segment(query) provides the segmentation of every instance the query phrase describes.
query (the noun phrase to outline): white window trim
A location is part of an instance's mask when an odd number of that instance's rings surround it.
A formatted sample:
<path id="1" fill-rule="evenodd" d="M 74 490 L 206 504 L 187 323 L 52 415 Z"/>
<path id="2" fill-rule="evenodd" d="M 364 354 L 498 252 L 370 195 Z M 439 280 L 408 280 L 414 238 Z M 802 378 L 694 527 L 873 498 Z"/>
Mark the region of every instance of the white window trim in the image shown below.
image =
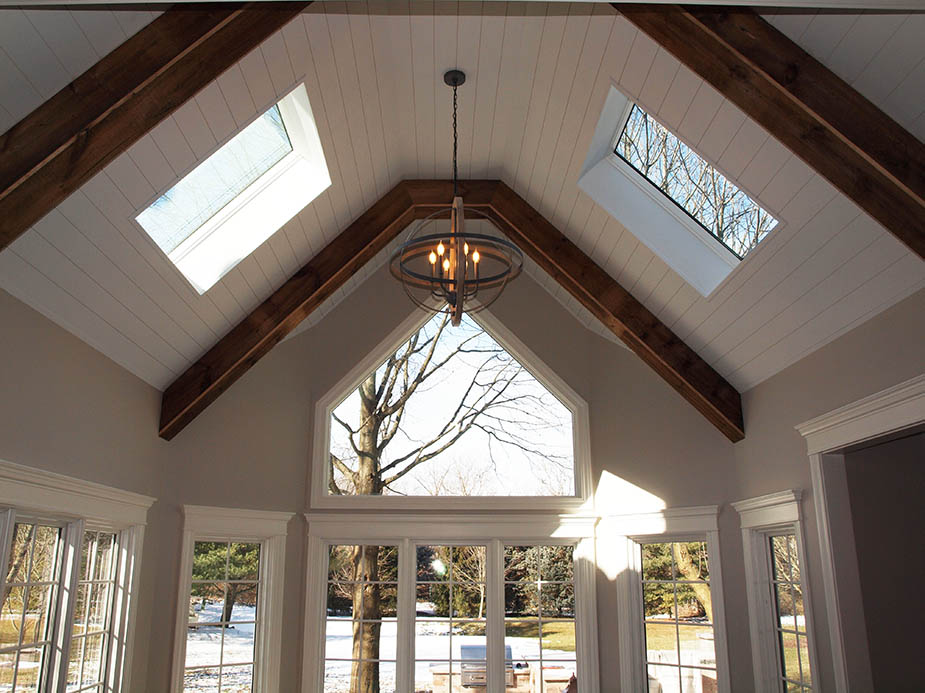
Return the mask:
<path id="1" fill-rule="evenodd" d="M 668 509 L 648 512 L 608 516 L 601 519 L 598 536 L 616 556 L 617 616 L 619 639 L 621 691 L 648 691 L 645 646 L 642 624 L 644 615 L 641 585 L 641 566 L 638 547 L 639 543 L 696 540 L 706 541 L 710 571 L 710 586 L 713 603 L 714 646 L 717 666 L 717 683 L 719 693 L 731 693 L 730 675 L 718 526 L 719 507 L 710 505 Z"/>
<path id="2" fill-rule="evenodd" d="M 922 424 L 925 420 L 925 373 L 800 424 L 795 427 L 806 440 L 812 479 L 813 496 L 815 500 L 823 583 L 826 599 L 826 612 L 835 678 L 835 689 L 837 693 L 862 690 L 863 683 L 853 682 L 849 678 L 844 626 L 841 616 L 841 602 L 835 577 L 836 573 L 835 548 L 832 534 L 831 519 L 834 509 L 829 506 L 827 487 L 834 483 L 827 476 L 825 468 L 831 464 L 843 467 L 844 461 L 839 452 L 845 448 Z"/>
<path id="3" fill-rule="evenodd" d="M 578 181 L 579 187 L 666 263 L 703 296 L 709 298 L 724 284 L 743 261 L 670 198 L 657 188 L 643 175 L 615 153 L 614 149 L 632 109 L 634 102 L 615 87 L 611 86 L 592 139 L 592 143 Z M 748 253 L 748 258 L 755 256 L 767 243 L 763 241 Z M 775 214 L 779 221 L 773 229 L 776 235 L 785 225 L 779 214 Z M 735 184 L 757 202 L 756 197 Z M 709 164 L 720 171 L 714 162 Z"/>
<path id="4" fill-rule="evenodd" d="M 120 557 L 111 617 L 110 647 L 107 657 L 107 693 L 118 693 L 130 686 L 136 619 L 135 597 L 138 593 L 143 542 L 147 513 L 155 498 L 59 474 L 0 460 L 0 565 L 7 565 L 17 511 L 28 516 L 65 522 L 64 543 L 66 554 L 57 611 L 59 621 L 55 628 L 56 644 L 53 648 L 48 691 L 64 691 L 66 683 L 67 654 L 70 648 L 72 620 L 71 596 L 75 593 L 83 530 L 88 527 L 117 533 Z"/>
<path id="5" fill-rule="evenodd" d="M 809 651 L 810 666 L 813 678 L 812 690 L 819 690 L 816 643 L 804 540 L 801 506 L 802 493 L 799 489 L 780 492 L 732 503 L 741 518 L 750 630 L 756 690 L 760 693 L 780 693 L 782 689 L 779 643 L 775 621 L 777 612 L 769 586 L 773 577 L 769 549 L 769 537 L 783 533 L 795 535 L 800 566 L 800 582 L 803 593 L 805 626 Z"/>
<path id="6" fill-rule="evenodd" d="M 327 547 L 333 544 L 388 544 L 400 546 L 399 575 L 398 650 L 412 654 L 414 643 L 414 607 L 415 543 L 478 543 L 487 545 L 487 613 L 498 615 L 487 623 L 488 643 L 504 643 L 502 562 L 504 544 L 575 544 L 576 667 L 582 693 L 600 693 L 598 653 L 594 539 L 596 518 L 588 516 L 529 515 L 510 513 L 445 513 L 427 515 L 388 513 L 370 514 L 327 512 L 305 514 L 309 524 L 307 563 L 302 692 L 313 693 L 323 689 L 327 576 Z M 489 645 L 488 668 L 493 677 L 487 690 L 504 690 L 503 648 Z M 409 657 L 397 661 L 397 690 L 413 690 L 414 672 Z"/>
<path id="7" fill-rule="evenodd" d="M 377 496 L 335 496 L 328 494 L 328 466 L 326 462 L 330 447 L 330 427 L 331 413 L 347 393 L 355 390 L 365 377 L 391 354 L 417 329 L 432 317 L 419 311 L 414 311 L 393 330 L 389 335 L 316 402 L 313 435 L 312 478 L 321 482 L 311 484 L 310 508 L 339 510 L 377 508 L 397 512 L 407 510 L 492 510 L 502 505 L 509 510 L 535 510 L 539 502 L 548 513 L 582 512 L 588 509 L 593 487 L 591 460 L 589 410 L 587 402 L 518 338 L 495 316 L 486 310 L 473 317 L 506 350 L 513 356 L 571 412 L 573 419 L 573 452 L 576 495 L 567 497 L 547 496 L 423 497 Z"/>
<path id="8" fill-rule="evenodd" d="M 265 105 L 247 125 L 238 129 L 226 140 L 214 148 L 207 157 L 197 161 L 190 171 L 207 159 L 274 105 L 279 108 L 292 150 L 205 222 L 168 254 L 168 258 L 181 275 L 201 296 L 218 281 L 332 184 L 304 81 L 300 80 L 295 86 L 277 96 L 272 103 Z M 161 250 L 137 221 L 137 217 L 186 175 L 187 171 L 135 212 L 133 219 L 148 240 Z M 214 265 L 214 278 L 207 284 L 198 282 L 193 277 L 194 267 L 204 262 Z M 233 237 L 245 239 L 236 248 L 250 248 L 236 262 L 230 254 L 227 229 L 232 229 Z M 259 219 L 259 227 L 253 224 Z"/>
<path id="9" fill-rule="evenodd" d="M 189 595 L 191 589 L 194 545 L 196 541 L 228 541 L 257 542 L 261 544 L 261 596 L 258 600 L 258 625 L 255 635 L 254 664 L 254 693 L 276 693 L 279 689 L 280 652 L 283 621 L 283 594 L 287 527 L 294 513 L 188 505 L 184 505 L 184 523 L 176 621 L 171 689 L 175 693 L 182 693 L 186 650 L 186 638 L 189 614 Z"/>

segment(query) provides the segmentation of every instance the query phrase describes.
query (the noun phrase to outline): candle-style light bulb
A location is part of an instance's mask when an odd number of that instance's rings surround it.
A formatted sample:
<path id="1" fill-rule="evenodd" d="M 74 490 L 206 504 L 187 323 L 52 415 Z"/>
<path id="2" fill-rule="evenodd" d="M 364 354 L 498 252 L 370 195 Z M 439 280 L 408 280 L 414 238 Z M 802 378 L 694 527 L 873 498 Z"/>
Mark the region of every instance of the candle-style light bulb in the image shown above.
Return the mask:
<path id="1" fill-rule="evenodd" d="M 431 265 L 435 265 L 435 264 L 437 260 L 437 256 L 432 250 L 429 255 L 429 261 Z"/>
<path id="2" fill-rule="evenodd" d="M 449 259 L 444 258 L 443 263 L 443 269 L 446 273 L 449 269 L 450 265 Z"/>
<path id="3" fill-rule="evenodd" d="M 473 253 L 472 257 L 473 263 L 478 263 L 480 259 L 480 255 L 478 251 L 476 249 Z"/>
<path id="4" fill-rule="evenodd" d="M 469 248 L 468 243 L 464 243 L 464 255 L 468 255 L 469 252 Z"/>
<path id="5" fill-rule="evenodd" d="M 441 241 L 438 245 L 437 248 L 437 253 L 439 256 L 443 256 L 445 252 L 445 248 Z"/>

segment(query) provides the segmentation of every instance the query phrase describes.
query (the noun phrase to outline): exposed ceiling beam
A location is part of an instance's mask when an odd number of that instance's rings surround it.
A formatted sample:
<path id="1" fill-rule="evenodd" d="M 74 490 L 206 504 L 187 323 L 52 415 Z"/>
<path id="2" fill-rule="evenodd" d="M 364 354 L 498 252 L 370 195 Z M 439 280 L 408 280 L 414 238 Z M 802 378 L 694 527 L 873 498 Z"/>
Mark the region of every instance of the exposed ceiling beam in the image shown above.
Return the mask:
<path id="1" fill-rule="evenodd" d="M 348 227 L 166 389 L 162 399 L 160 436 L 170 440 L 384 247 L 414 219 L 426 217 L 452 200 L 452 182 L 420 180 L 401 182 Z M 739 393 L 641 304 L 505 184 L 498 181 L 460 181 L 460 191 L 469 207 L 478 207 L 498 221 L 503 231 L 634 351 L 734 443 L 745 436 Z"/>
<path id="2" fill-rule="evenodd" d="M 186 5 L 168 9 L 0 137 L 0 251 L 7 246 L 80 186 L 242 57 L 302 11 L 310 2 Z"/>
<path id="3" fill-rule="evenodd" d="M 925 258 L 925 146 L 835 74 L 750 9 L 685 6 L 655 6 L 612 3 L 619 12 L 716 89 L 856 203 L 919 256 Z"/>

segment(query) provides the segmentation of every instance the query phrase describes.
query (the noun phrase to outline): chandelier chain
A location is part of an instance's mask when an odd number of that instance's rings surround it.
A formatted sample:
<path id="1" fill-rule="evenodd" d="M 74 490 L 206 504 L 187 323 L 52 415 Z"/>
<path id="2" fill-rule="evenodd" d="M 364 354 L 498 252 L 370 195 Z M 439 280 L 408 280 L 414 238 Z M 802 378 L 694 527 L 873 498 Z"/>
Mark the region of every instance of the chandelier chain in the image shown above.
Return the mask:
<path id="1" fill-rule="evenodd" d="M 458 178 L 457 161 L 458 136 L 457 127 L 457 91 L 458 87 L 454 84 L 453 89 L 453 183 L 454 197 L 458 195 L 457 182 Z"/>

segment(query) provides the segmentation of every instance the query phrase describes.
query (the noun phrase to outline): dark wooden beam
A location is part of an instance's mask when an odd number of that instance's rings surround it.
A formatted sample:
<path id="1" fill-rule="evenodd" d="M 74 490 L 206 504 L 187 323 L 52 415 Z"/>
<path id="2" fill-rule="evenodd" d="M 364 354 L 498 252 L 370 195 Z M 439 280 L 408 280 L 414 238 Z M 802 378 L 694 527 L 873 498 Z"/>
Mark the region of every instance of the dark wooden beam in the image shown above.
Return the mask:
<path id="1" fill-rule="evenodd" d="M 610 330 L 733 442 L 744 439 L 744 425 L 739 393 L 721 376 L 615 280 L 507 185 L 499 183 L 492 202 L 492 210 L 503 231 L 533 260 Z"/>
<path id="2" fill-rule="evenodd" d="M 0 137 L 0 251 L 186 101 L 303 10 L 310 2 L 249 3 L 182 5 L 167 10 Z"/>
<path id="3" fill-rule="evenodd" d="M 452 201 L 453 187 L 450 181 L 403 181 L 372 206 L 166 389 L 162 399 L 160 436 L 171 439 L 344 283 L 413 220 L 425 217 Z M 467 206 L 477 207 L 497 221 L 504 232 L 646 362 L 734 442 L 744 437 L 739 394 L 652 314 L 512 190 L 499 181 L 461 181 L 459 187 Z"/>
<path id="4" fill-rule="evenodd" d="M 856 203 L 919 256 L 925 258 L 925 146 L 835 74 L 750 9 L 742 7 L 662 6 L 612 3 L 618 11 L 716 89 Z"/>

